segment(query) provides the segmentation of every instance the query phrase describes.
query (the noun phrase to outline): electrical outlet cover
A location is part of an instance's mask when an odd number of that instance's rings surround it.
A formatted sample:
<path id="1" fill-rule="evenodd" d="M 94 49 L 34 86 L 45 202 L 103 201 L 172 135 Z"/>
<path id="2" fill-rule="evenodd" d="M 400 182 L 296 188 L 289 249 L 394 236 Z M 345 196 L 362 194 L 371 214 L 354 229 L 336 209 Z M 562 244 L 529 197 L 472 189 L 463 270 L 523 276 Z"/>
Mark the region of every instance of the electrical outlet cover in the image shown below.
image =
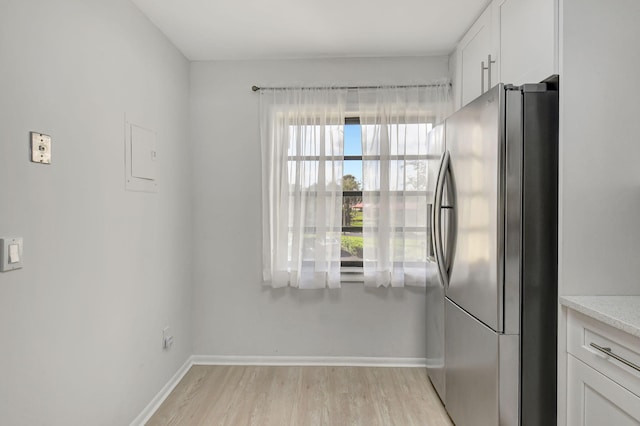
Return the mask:
<path id="1" fill-rule="evenodd" d="M 36 132 L 31 132 L 31 153 L 32 151 L 31 160 L 33 162 L 43 164 L 51 164 L 51 137 L 48 135 Z"/>

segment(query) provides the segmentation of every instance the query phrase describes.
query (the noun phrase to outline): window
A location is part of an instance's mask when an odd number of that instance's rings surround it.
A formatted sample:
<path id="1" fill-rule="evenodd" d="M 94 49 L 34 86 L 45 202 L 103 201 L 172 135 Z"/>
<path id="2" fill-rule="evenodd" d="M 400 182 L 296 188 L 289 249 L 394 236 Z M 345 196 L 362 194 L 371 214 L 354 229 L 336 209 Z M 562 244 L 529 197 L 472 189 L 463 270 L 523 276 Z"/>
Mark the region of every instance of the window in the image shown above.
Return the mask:
<path id="1" fill-rule="evenodd" d="M 366 286 L 425 286 L 428 266 L 427 211 L 429 200 L 427 181 L 429 156 L 427 140 L 431 124 L 441 116 L 437 111 L 440 104 L 429 88 L 362 89 L 349 102 L 351 114 L 346 114 L 347 91 L 339 89 L 274 90 L 261 96 L 261 136 L 263 168 L 263 281 L 275 287 L 288 286 L 304 288 L 339 287 L 345 272 L 359 272 Z"/>

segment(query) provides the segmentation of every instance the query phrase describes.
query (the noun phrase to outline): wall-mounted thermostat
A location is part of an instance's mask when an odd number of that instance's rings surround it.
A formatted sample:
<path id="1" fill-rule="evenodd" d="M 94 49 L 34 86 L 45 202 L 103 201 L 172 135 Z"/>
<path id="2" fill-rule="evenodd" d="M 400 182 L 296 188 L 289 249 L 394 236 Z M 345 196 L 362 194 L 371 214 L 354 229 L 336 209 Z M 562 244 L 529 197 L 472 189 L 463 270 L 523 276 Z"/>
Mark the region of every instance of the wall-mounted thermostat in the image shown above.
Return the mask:
<path id="1" fill-rule="evenodd" d="M 31 132 L 31 161 L 36 163 L 47 164 L 51 164 L 51 137 L 48 135 L 36 132 Z"/>

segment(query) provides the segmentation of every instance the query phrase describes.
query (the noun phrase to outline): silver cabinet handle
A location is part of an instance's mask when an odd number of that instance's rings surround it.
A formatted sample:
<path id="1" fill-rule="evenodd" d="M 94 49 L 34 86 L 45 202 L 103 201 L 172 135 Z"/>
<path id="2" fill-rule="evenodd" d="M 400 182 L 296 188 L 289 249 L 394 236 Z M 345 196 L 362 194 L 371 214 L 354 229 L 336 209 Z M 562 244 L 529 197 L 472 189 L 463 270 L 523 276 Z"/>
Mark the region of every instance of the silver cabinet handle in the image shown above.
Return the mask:
<path id="1" fill-rule="evenodd" d="M 491 64 L 495 64 L 496 62 L 497 61 L 491 59 L 491 54 L 489 54 L 488 57 L 486 67 L 484 61 L 481 62 L 481 93 L 485 93 L 484 84 L 484 73 L 485 69 L 487 71 L 487 75 L 488 89 L 492 88 L 491 83 Z"/>
<path id="2" fill-rule="evenodd" d="M 491 76 L 492 64 L 495 64 L 496 61 L 491 59 L 491 54 L 489 54 L 488 57 L 487 76 L 488 74 L 488 88 L 489 90 L 492 86 L 492 80 Z"/>
<path id="3" fill-rule="evenodd" d="M 631 368 L 636 370 L 636 371 L 640 372 L 640 366 L 637 365 L 612 352 L 611 348 L 607 347 L 603 347 L 596 344 L 592 342 L 590 346 L 607 355 L 626 365 Z"/>

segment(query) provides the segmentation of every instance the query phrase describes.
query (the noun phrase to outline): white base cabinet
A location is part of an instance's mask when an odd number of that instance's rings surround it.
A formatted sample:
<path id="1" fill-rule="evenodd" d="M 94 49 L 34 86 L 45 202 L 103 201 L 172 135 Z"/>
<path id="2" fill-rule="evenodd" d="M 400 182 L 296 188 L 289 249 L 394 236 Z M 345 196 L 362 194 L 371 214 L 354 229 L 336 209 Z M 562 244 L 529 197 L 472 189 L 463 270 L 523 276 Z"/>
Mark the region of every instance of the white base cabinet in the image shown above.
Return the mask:
<path id="1" fill-rule="evenodd" d="M 568 359 L 568 375 L 567 424 L 571 426 L 575 425 L 586 426 L 636 426 L 640 425 L 640 398 L 615 382 L 569 354 Z"/>
<path id="2" fill-rule="evenodd" d="M 569 310 L 567 321 L 567 404 L 566 417 L 568 426 L 640 426 L 640 339 L 573 310 Z"/>

